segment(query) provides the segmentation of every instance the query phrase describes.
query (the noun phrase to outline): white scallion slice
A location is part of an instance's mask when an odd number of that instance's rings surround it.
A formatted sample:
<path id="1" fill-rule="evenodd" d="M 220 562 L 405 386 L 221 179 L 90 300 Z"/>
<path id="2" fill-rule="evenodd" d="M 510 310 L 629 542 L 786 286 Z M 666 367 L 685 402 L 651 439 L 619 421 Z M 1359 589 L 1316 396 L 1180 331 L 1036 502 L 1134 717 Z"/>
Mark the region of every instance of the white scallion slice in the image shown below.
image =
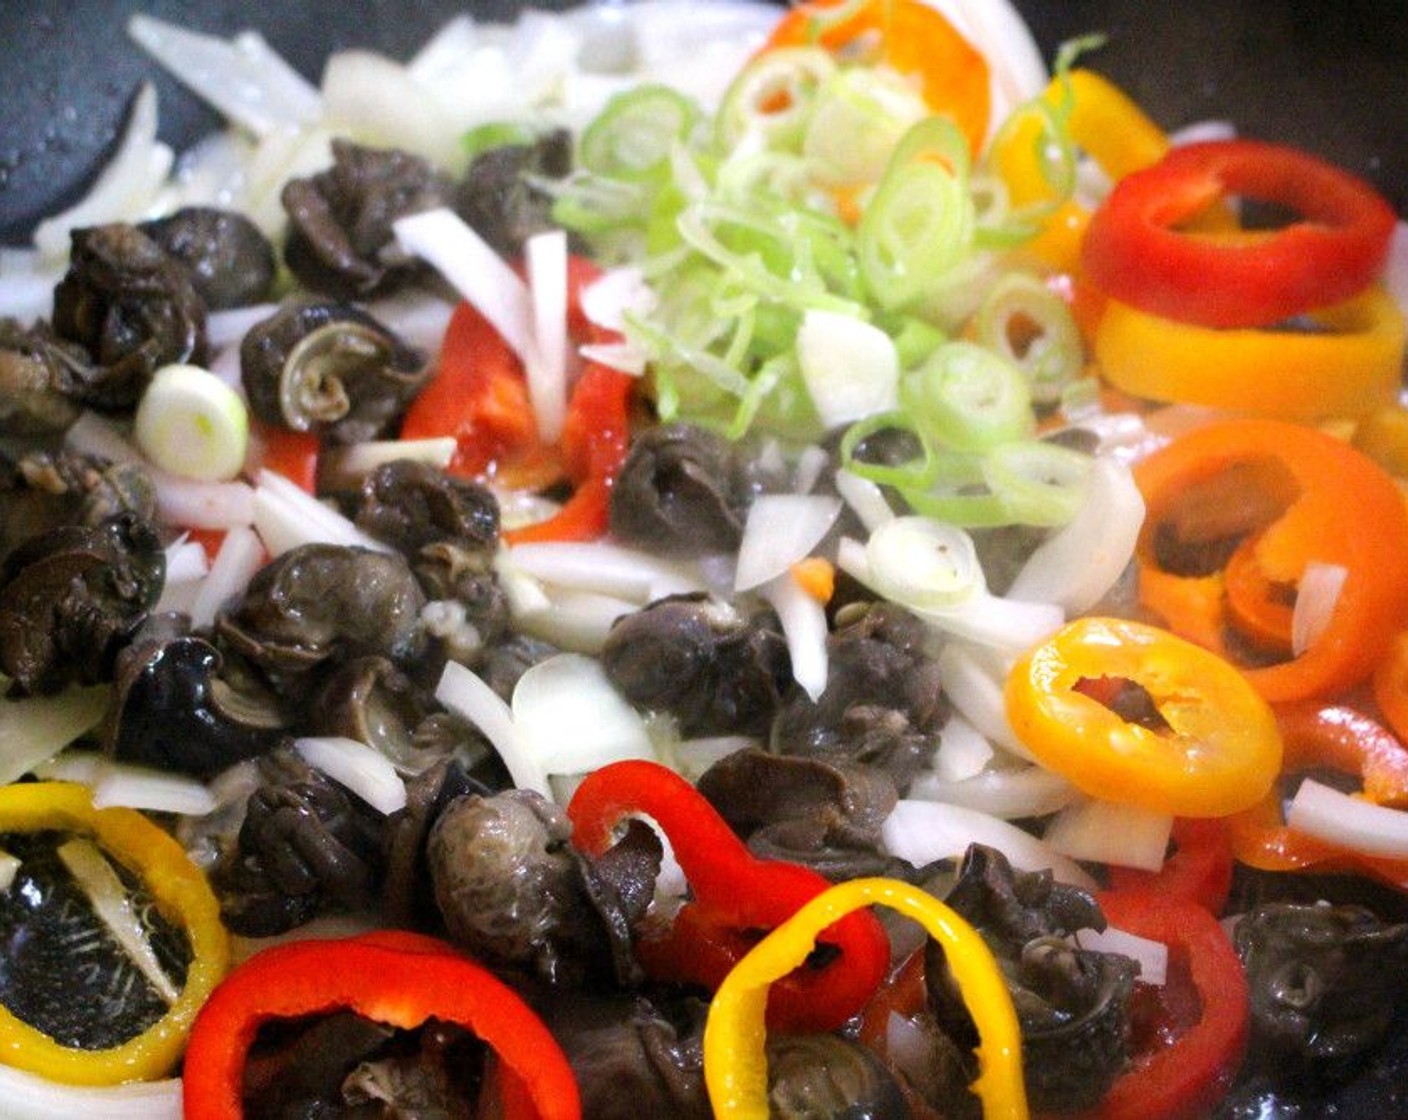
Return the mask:
<path id="1" fill-rule="evenodd" d="M 101 720 L 108 702 L 108 688 L 72 686 L 60 693 L 13 698 L 0 698 L 0 783 L 12 783 L 36 766 L 57 754 L 76 739 L 93 729 Z"/>
<path id="2" fill-rule="evenodd" d="M 1306 567 L 1299 582 L 1292 618 L 1291 637 L 1292 650 L 1295 656 L 1301 656 L 1317 642 L 1329 624 L 1348 575 L 1348 570 L 1342 565 L 1311 561 Z"/>
<path id="3" fill-rule="evenodd" d="M 872 532 L 865 549 L 870 585 L 890 599 L 906 606 L 923 610 L 953 608 L 985 592 L 985 578 L 971 537 L 963 529 L 925 517 L 907 516 L 893 519 Z"/>
<path id="4" fill-rule="evenodd" d="M 756 498 L 749 510 L 739 550 L 734 590 L 743 591 L 753 589 L 784 573 L 794 564 L 807 557 L 828 531 L 843 507 L 840 500 L 831 496 L 784 494 L 771 494 Z"/>
<path id="5" fill-rule="evenodd" d="M 899 359 L 893 342 L 883 330 L 856 317 L 832 311 L 812 309 L 805 312 L 796 340 L 799 367 L 807 390 L 824 425 L 829 428 L 895 409 L 899 400 Z"/>
<path id="6" fill-rule="evenodd" d="M 246 404 L 237 392 L 205 368 L 179 363 L 158 368 L 140 399 L 135 413 L 134 439 L 150 462 L 175 475 L 206 482 L 228 481 L 237 475 L 245 462 L 250 431 Z"/>
<path id="7" fill-rule="evenodd" d="M 901 799 L 882 826 L 882 843 L 888 852 L 918 867 L 940 859 L 961 857 L 972 843 L 986 844 L 1003 852 L 1016 868 L 1027 871 L 1051 870 L 1058 880 L 1088 889 L 1096 889 L 1095 881 L 1074 862 L 1015 825 L 984 813 L 954 805 L 930 801 Z"/>
<path id="8" fill-rule="evenodd" d="M 57 850 L 57 854 L 88 900 L 96 915 L 122 948 L 131 962 L 149 982 L 154 992 L 170 1006 L 180 998 L 180 989 L 164 971 L 154 951 L 141 918 L 134 909 L 130 895 L 105 855 L 92 841 L 76 838 L 64 842 Z"/>
<path id="9" fill-rule="evenodd" d="M 881 526 L 894 519 L 896 515 L 885 497 L 882 489 L 874 482 L 842 469 L 835 472 L 834 483 L 837 491 L 858 517 L 866 529 L 872 533 Z"/>
<path id="10" fill-rule="evenodd" d="M 546 773 L 536 759 L 521 746 L 510 707 L 490 686 L 465 666 L 453 661 L 447 663 L 435 691 L 435 698 L 447 708 L 474 724 L 489 740 L 504 763 L 515 786 L 536 791 L 545 797 L 552 797 Z"/>
<path id="11" fill-rule="evenodd" d="M 1312 779 L 1302 781 L 1286 812 L 1286 823 L 1294 830 L 1338 846 L 1373 856 L 1400 859 L 1408 858 L 1408 812 L 1388 808 L 1342 792 Z"/>
<path id="12" fill-rule="evenodd" d="M 384 754 L 357 740 L 341 736 L 317 736 L 294 739 L 294 747 L 308 764 L 349 790 L 383 815 L 389 815 L 405 808 L 407 801 L 405 783 L 391 762 Z"/>
<path id="13" fill-rule="evenodd" d="M 1043 839 L 1054 849 L 1075 859 L 1130 867 L 1148 871 L 1157 871 L 1163 866 L 1172 825 L 1172 816 L 1096 799 L 1082 798 L 1061 811 L 1048 823 Z"/>

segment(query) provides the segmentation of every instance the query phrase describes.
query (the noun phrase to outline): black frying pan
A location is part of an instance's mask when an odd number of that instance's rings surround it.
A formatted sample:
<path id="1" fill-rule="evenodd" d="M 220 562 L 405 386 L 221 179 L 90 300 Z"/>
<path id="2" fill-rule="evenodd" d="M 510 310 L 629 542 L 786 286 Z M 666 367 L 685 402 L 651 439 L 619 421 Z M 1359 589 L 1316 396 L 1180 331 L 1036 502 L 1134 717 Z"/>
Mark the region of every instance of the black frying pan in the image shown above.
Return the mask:
<path id="1" fill-rule="evenodd" d="M 1166 128 L 1212 117 L 1235 120 L 1245 134 L 1307 146 L 1376 182 L 1402 214 L 1408 210 L 1408 3 L 1398 0 L 1018 0 L 1049 60 L 1060 41 L 1095 29 L 1109 33 L 1109 44 L 1087 62 L 1119 82 Z M 21 244 L 36 221 L 79 198 L 117 137 L 131 95 L 144 76 L 157 81 L 163 138 L 179 150 L 219 123 L 216 117 L 158 69 L 125 37 L 126 18 L 136 10 L 223 35 L 254 26 L 299 70 L 316 79 L 326 54 L 344 46 L 369 46 L 404 59 L 451 15 L 464 10 L 503 19 L 519 6 L 511 0 L 349 0 L 253 5 L 235 0 L 0 0 L 0 71 L 4 84 L 0 131 L 0 244 Z M 537 8 L 564 8 L 565 0 L 535 0 Z"/>

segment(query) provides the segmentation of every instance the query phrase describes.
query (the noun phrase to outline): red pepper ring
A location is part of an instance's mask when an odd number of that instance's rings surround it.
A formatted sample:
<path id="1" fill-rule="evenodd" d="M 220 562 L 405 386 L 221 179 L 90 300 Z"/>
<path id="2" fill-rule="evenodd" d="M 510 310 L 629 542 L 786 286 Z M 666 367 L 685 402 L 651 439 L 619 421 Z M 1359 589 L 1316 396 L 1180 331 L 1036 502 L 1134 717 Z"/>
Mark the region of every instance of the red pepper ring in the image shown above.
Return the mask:
<path id="1" fill-rule="evenodd" d="M 1146 891 L 1163 898 L 1192 902 L 1215 914 L 1220 913 L 1229 895 L 1233 877 L 1233 858 L 1226 824 L 1223 818 L 1194 818 L 1180 817 L 1173 822 L 1172 837 L 1175 849 L 1158 872 L 1149 872 L 1113 865 L 1109 869 L 1111 887 L 1123 893 Z"/>
<path id="2" fill-rule="evenodd" d="M 1168 319 L 1221 328 L 1263 327 L 1349 298 L 1367 287 L 1381 271 L 1397 219 L 1392 208 L 1366 181 L 1297 149 L 1251 140 L 1205 141 L 1173 148 L 1158 164 L 1124 177 L 1093 216 L 1083 244 L 1083 262 L 1090 278 L 1112 298 Z M 1230 193 L 1285 206 L 1303 219 L 1278 230 L 1231 235 L 1193 235 L 1176 229 Z"/>
<path id="3" fill-rule="evenodd" d="M 246 1055 L 261 1026 L 273 1020 L 348 1010 L 395 1028 L 411 1030 L 434 1018 L 470 1029 L 498 1058 L 489 1081 L 499 1080 L 500 1114 L 507 1120 L 579 1120 L 580 1099 L 575 1077 L 560 1047 L 539 1018 L 509 986 L 447 943 L 419 935 L 382 930 L 361 938 L 296 941 L 259 952 L 227 976 L 205 1003 L 195 1021 L 186 1050 L 183 1072 L 184 1115 L 192 1120 L 236 1120 L 243 1115 L 242 1093 Z"/>
<path id="4" fill-rule="evenodd" d="M 574 844 L 589 854 L 600 855 L 614 843 L 614 829 L 631 815 L 647 815 L 669 840 L 692 894 L 663 935 L 638 940 L 636 953 L 647 973 L 659 979 L 698 984 L 713 990 L 763 933 L 776 927 L 831 884 L 822 876 L 797 864 L 755 858 L 708 801 L 686 780 L 666 767 L 645 761 L 622 761 L 595 770 L 579 786 L 566 810 L 574 826 Z M 820 965 L 796 970 L 771 988 L 767 1010 L 768 1026 L 785 1031 L 828 1031 L 839 1027 L 863 1008 L 883 979 L 890 960 L 889 940 L 879 920 L 867 910 L 843 917 L 818 938 L 837 953 Z"/>

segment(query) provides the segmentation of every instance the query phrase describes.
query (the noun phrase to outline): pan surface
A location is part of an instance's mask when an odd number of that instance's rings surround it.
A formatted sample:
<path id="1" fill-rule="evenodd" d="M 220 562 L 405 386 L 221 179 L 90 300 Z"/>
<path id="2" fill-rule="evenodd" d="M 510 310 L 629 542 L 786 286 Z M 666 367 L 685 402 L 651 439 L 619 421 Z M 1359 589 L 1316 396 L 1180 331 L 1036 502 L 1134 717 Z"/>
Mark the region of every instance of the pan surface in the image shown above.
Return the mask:
<path id="1" fill-rule="evenodd" d="M 1097 30 L 1108 34 L 1108 44 L 1086 61 L 1121 84 L 1167 129 L 1210 118 L 1234 120 L 1244 134 L 1306 146 L 1376 182 L 1402 214 L 1408 207 L 1408 5 L 1392 0 L 1343 0 L 1315 5 L 1279 0 L 1240 5 L 1222 0 L 1183 0 L 1175 4 L 1139 0 L 1017 0 L 1047 58 L 1069 37 Z M 407 57 L 451 16 L 467 9 L 487 18 L 508 19 L 519 6 L 510 0 L 347 0 L 259 6 L 228 0 L 8 0 L 0 5 L 0 67 L 6 78 L 5 108 L 0 133 L 0 244 L 21 244 L 36 221 L 78 199 L 116 140 L 131 96 L 144 77 L 157 81 L 163 139 L 179 150 L 220 123 L 217 117 L 155 66 L 124 34 L 128 16 L 138 10 L 211 33 L 229 34 L 254 25 L 294 67 L 316 80 L 328 52 L 351 46 L 375 47 L 394 57 Z M 537 0 L 539 8 L 565 8 L 565 0 Z"/>

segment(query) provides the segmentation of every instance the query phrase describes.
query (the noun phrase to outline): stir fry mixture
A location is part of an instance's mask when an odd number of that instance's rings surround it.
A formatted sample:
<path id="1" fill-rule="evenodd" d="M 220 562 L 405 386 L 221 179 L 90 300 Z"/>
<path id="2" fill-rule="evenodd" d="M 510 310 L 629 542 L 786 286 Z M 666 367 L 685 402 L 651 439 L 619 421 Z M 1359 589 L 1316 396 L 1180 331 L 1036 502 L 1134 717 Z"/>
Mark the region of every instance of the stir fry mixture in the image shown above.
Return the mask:
<path id="1" fill-rule="evenodd" d="M 7 1117 L 1075 1117 L 1408 1116 L 1408 413 L 1401 404 L 1408 239 L 1388 203 L 1348 171 L 1211 121 L 1171 134 L 1098 73 L 1098 34 L 1044 60 L 1006 4 L 865 0 L 795 6 L 646 0 L 491 26 L 457 18 L 406 64 L 357 49 L 333 56 L 315 87 L 251 32 L 228 41 L 139 16 L 130 36 L 228 117 L 229 128 L 178 159 L 157 139 L 155 93 L 138 91 L 120 146 L 86 198 L 2 258 L 0 334 L 0 1098 Z"/>

